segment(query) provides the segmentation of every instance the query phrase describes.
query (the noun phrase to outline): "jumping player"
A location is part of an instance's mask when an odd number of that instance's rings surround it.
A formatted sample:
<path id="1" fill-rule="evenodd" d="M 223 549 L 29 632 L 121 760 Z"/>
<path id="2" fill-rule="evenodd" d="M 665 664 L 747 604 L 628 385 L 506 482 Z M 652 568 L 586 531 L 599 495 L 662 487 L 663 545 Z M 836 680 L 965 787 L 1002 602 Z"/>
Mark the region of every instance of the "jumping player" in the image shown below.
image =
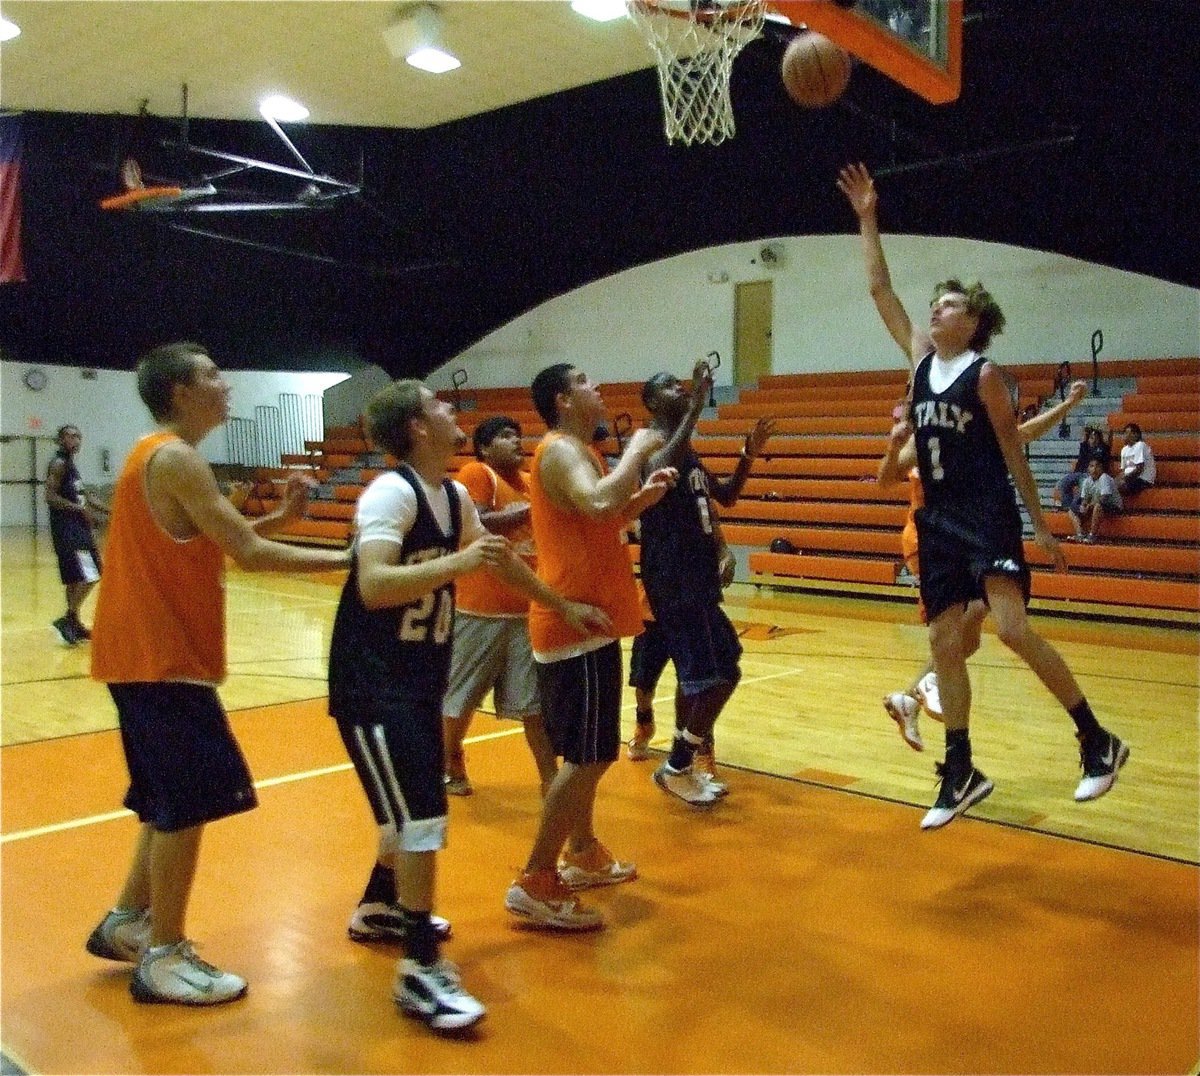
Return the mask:
<path id="1" fill-rule="evenodd" d="M 862 164 L 843 167 L 837 183 L 858 215 L 870 292 L 885 327 L 915 367 L 908 424 L 914 436 L 925 506 L 917 512 L 921 594 L 929 619 L 931 649 L 946 730 L 946 756 L 936 769 L 942 781 L 939 796 L 920 824 L 927 829 L 941 827 L 992 792 L 992 782 L 973 765 L 969 735 L 970 686 L 964 645 L 966 608 L 973 599 L 984 598 L 992 612 L 1000 640 L 1027 663 L 1076 724 L 1083 776 L 1075 792 L 1076 801 L 1091 800 L 1108 792 L 1129 755 L 1129 747 L 1100 725 L 1060 653 L 1033 630 L 1026 615 L 1030 575 L 1024 559 L 1021 519 L 1013 493 L 1013 484 L 1029 514 L 1036 542 L 1061 570 L 1066 561 L 1043 516 L 1035 482 L 1023 453 L 1012 402 L 1001 372 L 983 354 L 1006 320 L 999 306 L 983 286 L 950 279 L 935 287 L 928 329 L 915 328 L 892 286 L 878 231 L 874 182 Z"/>

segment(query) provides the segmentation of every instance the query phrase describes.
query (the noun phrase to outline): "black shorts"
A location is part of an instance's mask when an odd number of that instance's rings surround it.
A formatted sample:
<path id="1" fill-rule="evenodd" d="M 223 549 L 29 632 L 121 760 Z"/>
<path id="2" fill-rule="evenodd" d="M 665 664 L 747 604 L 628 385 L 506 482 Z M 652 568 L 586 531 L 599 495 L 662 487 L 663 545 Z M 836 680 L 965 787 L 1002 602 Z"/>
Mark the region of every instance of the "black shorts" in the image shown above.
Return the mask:
<path id="1" fill-rule="evenodd" d="M 677 680 L 683 695 L 691 697 L 720 684 L 737 684 L 741 676 L 739 664 L 742 648 L 735 630 L 719 603 L 687 606 L 670 606 L 656 611 L 657 620 L 669 654 L 675 665 Z"/>
<path id="2" fill-rule="evenodd" d="M 557 754 L 567 761 L 578 765 L 615 761 L 620 753 L 620 708 L 622 692 L 622 655 L 619 641 L 615 641 L 578 657 L 536 665 L 544 725 Z"/>
<path id="3" fill-rule="evenodd" d="M 920 596 L 930 622 L 949 608 L 978 598 L 986 601 L 985 578 L 989 575 L 1002 575 L 1015 580 L 1020 585 L 1026 605 L 1030 596 L 1030 572 L 1025 561 L 1020 518 L 1014 507 L 1012 513 L 996 513 L 1003 517 L 986 529 L 972 531 L 956 520 L 920 508 L 917 513 Z"/>
<path id="4" fill-rule="evenodd" d="M 101 570 L 100 556 L 94 544 L 74 544 L 55 541 L 55 550 L 61 582 L 65 585 L 81 583 L 94 583 L 100 578 Z"/>
<path id="5" fill-rule="evenodd" d="M 370 805 L 377 825 L 394 827 L 404 851 L 436 851 L 444 846 L 448 809 L 444 781 L 444 749 L 440 698 L 366 703 L 349 717 L 344 713 L 335 715 L 339 731 Z"/>
<path id="6" fill-rule="evenodd" d="M 172 682 L 114 683 L 108 686 L 118 712 L 122 741 L 131 782 L 123 804 L 143 822 L 162 832 L 175 832 L 251 809 L 258 804 L 251 776 L 214 687 Z"/>
<path id="7" fill-rule="evenodd" d="M 633 639 L 630 658 L 629 686 L 642 691 L 651 692 L 655 691 L 670 656 L 666 647 L 666 639 L 655 620 L 644 621 L 644 631 Z"/>

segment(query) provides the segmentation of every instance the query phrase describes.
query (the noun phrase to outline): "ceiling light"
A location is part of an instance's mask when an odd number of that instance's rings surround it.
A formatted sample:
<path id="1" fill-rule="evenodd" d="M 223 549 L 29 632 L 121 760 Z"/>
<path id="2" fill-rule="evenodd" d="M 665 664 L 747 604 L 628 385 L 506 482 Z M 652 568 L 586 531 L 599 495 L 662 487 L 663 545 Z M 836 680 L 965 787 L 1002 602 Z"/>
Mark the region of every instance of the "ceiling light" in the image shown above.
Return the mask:
<path id="1" fill-rule="evenodd" d="M 435 73 L 442 73 L 461 67 L 461 62 L 446 48 L 441 35 L 441 13 L 433 4 L 420 3 L 400 9 L 395 20 L 381 32 L 391 55 L 396 58 L 403 58 L 412 66 Z"/>
<path id="2" fill-rule="evenodd" d="M 591 20 L 599 22 L 608 22 L 623 17 L 626 13 L 626 5 L 624 0 L 572 0 L 570 7 L 577 13 Z"/>
<path id="3" fill-rule="evenodd" d="M 265 97 L 260 101 L 259 110 L 264 119 L 288 123 L 301 122 L 309 118 L 309 110 L 301 104 L 285 96 L 276 94 Z"/>
<path id="4" fill-rule="evenodd" d="M 10 40 L 20 35 L 20 29 L 17 25 L 6 18 L 0 17 L 0 42 Z"/>

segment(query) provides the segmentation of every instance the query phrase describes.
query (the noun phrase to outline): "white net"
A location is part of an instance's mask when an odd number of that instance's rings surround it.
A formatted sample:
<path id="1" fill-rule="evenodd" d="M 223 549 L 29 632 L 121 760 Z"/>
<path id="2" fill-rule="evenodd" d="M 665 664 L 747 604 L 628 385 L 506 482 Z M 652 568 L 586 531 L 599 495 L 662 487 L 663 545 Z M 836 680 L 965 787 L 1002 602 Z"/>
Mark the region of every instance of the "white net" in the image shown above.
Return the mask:
<path id="1" fill-rule="evenodd" d="M 761 32 L 767 0 L 625 0 L 631 17 L 642 31 L 656 56 L 664 113 L 666 138 L 670 142 L 718 144 L 736 134 L 730 88 L 730 76 L 734 59 Z"/>

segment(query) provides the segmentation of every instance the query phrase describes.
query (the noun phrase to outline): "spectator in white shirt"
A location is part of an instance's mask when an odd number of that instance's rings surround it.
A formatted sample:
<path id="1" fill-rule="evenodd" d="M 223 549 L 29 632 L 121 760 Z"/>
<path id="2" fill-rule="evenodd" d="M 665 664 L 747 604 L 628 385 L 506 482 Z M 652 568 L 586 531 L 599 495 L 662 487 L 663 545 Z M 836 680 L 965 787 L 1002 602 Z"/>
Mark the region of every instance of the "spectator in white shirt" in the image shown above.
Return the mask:
<path id="1" fill-rule="evenodd" d="M 1088 466 L 1088 472 L 1081 485 L 1078 508 L 1072 507 L 1069 511 L 1075 530 L 1074 540 L 1090 543 L 1095 541 L 1101 523 L 1106 516 L 1118 513 L 1122 507 L 1122 501 L 1114 479 L 1103 470 L 1099 460 L 1093 459 Z M 1088 525 L 1088 533 L 1084 533 L 1085 521 Z"/>
<path id="2" fill-rule="evenodd" d="M 1121 450 L 1121 476 L 1118 486 L 1120 493 L 1125 496 L 1132 496 L 1155 483 L 1156 475 L 1156 467 L 1153 454 L 1149 446 L 1142 438 L 1142 432 L 1139 425 L 1131 422 L 1124 427 L 1125 444 Z"/>

